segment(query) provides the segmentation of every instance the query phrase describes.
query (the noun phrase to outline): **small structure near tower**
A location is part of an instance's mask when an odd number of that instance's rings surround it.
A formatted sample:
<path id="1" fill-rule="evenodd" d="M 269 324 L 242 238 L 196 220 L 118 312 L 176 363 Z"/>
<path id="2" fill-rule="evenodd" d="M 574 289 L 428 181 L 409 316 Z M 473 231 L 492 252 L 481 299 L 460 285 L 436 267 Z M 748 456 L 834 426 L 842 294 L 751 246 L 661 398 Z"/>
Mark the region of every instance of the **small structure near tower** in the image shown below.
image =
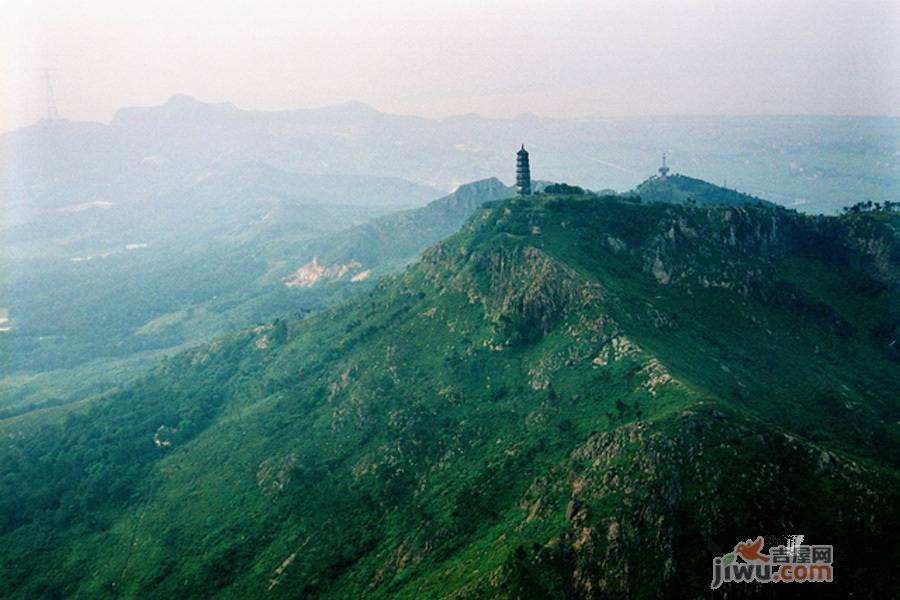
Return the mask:
<path id="1" fill-rule="evenodd" d="M 660 178 L 666 178 L 670 170 L 670 169 L 666 164 L 666 160 L 667 154 L 665 151 L 662 156 L 662 165 L 658 170 Z"/>
<path id="2" fill-rule="evenodd" d="M 516 190 L 518 195 L 531 195 L 531 184 L 529 158 L 529 153 L 525 150 L 524 143 L 517 154 L 516 171 Z"/>

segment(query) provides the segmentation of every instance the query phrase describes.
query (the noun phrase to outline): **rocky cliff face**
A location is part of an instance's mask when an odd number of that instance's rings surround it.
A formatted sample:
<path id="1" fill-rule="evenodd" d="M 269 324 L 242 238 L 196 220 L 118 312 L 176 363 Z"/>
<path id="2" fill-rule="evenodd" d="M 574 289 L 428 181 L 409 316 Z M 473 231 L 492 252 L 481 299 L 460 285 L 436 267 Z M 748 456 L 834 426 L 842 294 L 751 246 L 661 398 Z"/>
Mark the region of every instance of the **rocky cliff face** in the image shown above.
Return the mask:
<path id="1" fill-rule="evenodd" d="M 847 261 L 851 267 L 894 289 L 900 289 L 900 224 L 897 217 L 886 215 L 850 215 L 839 220 L 841 226 L 835 227 L 832 221 L 830 224 L 833 234 L 847 251 Z"/>
<path id="2" fill-rule="evenodd" d="M 653 236 L 643 254 L 644 271 L 652 274 L 661 283 L 736 288 L 747 294 L 752 283 L 772 274 L 770 267 L 790 254 L 799 254 L 811 259 L 820 260 L 838 268 L 848 268 L 862 273 L 895 290 L 900 284 L 900 237 L 889 218 L 868 217 L 856 218 L 810 217 L 784 210 L 752 207 L 735 207 L 686 210 L 671 206 L 658 223 Z"/>

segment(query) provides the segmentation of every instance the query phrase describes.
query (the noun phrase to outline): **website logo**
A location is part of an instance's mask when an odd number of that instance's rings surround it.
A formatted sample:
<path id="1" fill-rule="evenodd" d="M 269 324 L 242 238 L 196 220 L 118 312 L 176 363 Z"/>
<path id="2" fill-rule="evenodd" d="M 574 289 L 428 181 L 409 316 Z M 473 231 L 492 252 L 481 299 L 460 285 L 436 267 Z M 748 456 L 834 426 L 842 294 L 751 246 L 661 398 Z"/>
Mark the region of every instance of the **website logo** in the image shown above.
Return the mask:
<path id="1" fill-rule="evenodd" d="M 829 545 L 803 545 L 803 535 L 792 535 L 787 537 L 787 544 L 770 547 L 767 554 L 763 552 L 764 538 L 760 535 L 754 540 L 746 540 L 735 545 L 733 552 L 714 558 L 712 562 L 712 570 L 711 589 L 717 589 L 724 583 L 737 582 L 784 583 L 833 582 L 833 547 Z"/>

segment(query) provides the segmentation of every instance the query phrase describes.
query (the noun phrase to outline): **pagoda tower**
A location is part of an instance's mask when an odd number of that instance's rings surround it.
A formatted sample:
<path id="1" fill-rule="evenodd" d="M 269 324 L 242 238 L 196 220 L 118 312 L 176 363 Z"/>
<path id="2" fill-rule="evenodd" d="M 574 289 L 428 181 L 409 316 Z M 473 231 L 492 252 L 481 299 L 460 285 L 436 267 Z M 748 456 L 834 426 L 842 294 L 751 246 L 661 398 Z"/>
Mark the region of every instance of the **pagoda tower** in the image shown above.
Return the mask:
<path id="1" fill-rule="evenodd" d="M 523 145 L 517 154 L 516 171 L 516 190 L 518 195 L 531 195 L 531 184 L 529 160 L 529 154 Z"/>

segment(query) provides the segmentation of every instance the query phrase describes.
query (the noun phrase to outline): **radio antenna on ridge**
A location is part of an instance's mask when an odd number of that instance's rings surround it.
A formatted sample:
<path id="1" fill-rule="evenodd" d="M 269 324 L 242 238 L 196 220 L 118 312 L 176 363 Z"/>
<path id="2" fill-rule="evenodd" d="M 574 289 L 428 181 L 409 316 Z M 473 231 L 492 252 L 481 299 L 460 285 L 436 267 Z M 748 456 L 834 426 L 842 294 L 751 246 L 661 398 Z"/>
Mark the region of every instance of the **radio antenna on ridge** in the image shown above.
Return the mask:
<path id="1" fill-rule="evenodd" d="M 662 166 L 658 169 L 659 177 L 663 178 L 667 177 L 670 170 L 666 163 L 667 156 L 667 152 L 663 152 L 662 157 Z"/>

